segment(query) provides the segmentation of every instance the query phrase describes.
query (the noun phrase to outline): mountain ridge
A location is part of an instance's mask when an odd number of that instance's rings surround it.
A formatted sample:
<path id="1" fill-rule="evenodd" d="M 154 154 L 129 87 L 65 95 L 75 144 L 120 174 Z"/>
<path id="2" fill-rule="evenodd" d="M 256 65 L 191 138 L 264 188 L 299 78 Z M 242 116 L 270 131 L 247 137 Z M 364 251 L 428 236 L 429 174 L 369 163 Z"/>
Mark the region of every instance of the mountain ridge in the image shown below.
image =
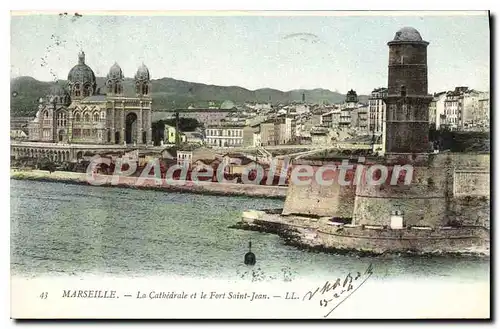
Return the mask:
<path id="1" fill-rule="evenodd" d="M 323 88 L 305 89 L 297 89 L 286 91 L 270 88 L 262 88 L 251 90 L 238 86 L 222 86 L 186 81 L 165 77 L 152 80 L 153 109 L 157 111 L 176 108 L 186 108 L 190 105 L 201 107 L 208 106 L 209 101 L 220 103 L 226 100 L 230 100 L 237 104 L 248 102 L 270 102 L 274 104 L 297 102 L 302 100 L 302 95 L 305 94 L 306 103 L 340 103 L 344 101 L 346 95 Z M 11 87 L 11 117 L 28 116 L 35 116 L 39 99 L 46 96 L 54 82 L 40 81 L 30 76 L 22 76 L 11 79 L 10 83 Z M 134 95 L 134 78 L 125 78 L 123 84 L 124 94 Z M 96 77 L 97 87 L 104 94 L 105 77 Z M 359 95 L 359 102 L 367 102 L 369 96 Z M 66 80 L 58 80 L 57 83 L 65 84 Z"/>

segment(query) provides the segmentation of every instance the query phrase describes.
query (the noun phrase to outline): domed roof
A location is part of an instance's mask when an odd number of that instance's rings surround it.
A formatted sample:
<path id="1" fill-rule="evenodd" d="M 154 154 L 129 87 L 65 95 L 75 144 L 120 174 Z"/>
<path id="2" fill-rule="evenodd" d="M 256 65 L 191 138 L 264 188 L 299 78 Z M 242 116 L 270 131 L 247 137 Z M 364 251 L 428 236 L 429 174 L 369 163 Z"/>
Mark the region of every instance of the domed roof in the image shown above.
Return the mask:
<path id="1" fill-rule="evenodd" d="M 123 79 L 123 73 L 121 67 L 115 62 L 109 71 L 108 76 L 109 79 Z"/>
<path id="2" fill-rule="evenodd" d="M 79 55 L 79 60 L 78 64 L 73 67 L 70 71 L 68 75 L 68 82 L 73 84 L 76 83 L 81 83 L 82 85 L 88 83 L 92 86 L 94 86 L 96 80 L 95 75 L 93 71 L 89 66 L 85 64 L 85 55 L 82 51 Z"/>
<path id="3" fill-rule="evenodd" d="M 394 41 L 423 41 L 423 40 L 420 34 L 415 28 L 409 27 L 404 27 L 397 31 L 393 40 Z"/>
<path id="4" fill-rule="evenodd" d="M 235 106 L 234 102 L 230 101 L 231 100 L 227 100 L 225 101 L 221 104 L 220 109 L 233 109 Z"/>
<path id="5" fill-rule="evenodd" d="M 143 64 L 139 67 L 135 76 L 135 79 L 140 80 L 150 80 L 150 74 L 148 68 L 142 63 Z"/>

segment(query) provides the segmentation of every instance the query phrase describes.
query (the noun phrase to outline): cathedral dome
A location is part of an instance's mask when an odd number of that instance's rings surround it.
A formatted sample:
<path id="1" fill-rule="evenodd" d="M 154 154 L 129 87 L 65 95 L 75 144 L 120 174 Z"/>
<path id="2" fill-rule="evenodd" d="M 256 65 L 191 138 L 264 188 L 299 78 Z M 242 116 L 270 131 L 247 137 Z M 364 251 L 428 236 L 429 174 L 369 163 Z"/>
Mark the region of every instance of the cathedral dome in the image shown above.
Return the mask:
<path id="1" fill-rule="evenodd" d="M 148 69 L 143 63 L 138 69 L 136 74 L 135 77 L 136 80 L 150 80 L 150 74 Z"/>
<path id="2" fill-rule="evenodd" d="M 108 75 L 108 79 L 123 79 L 123 73 L 121 67 L 115 62 L 111 68 L 110 69 Z"/>
<path id="3" fill-rule="evenodd" d="M 93 71 L 89 66 L 85 64 L 85 55 L 82 51 L 79 55 L 79 59 L 78 64 L 73 67 L 70 71 L 68 75 L 68 82 L 72 84 L 78 83 L 82 85 L 88 84 L 91 86 L 95 86 L 96 80 L 95 75 Z"/>
<path id="4" fill-rule="evenodd" d="M 396 32 L 395 36 L 393 40 L 394 41 L 410 41 L 408 42 L 417 41 L 423 41 L 421 36 L 419 32 L 414 28 L 410 27 L 403 27 L 403 28 Z"/>

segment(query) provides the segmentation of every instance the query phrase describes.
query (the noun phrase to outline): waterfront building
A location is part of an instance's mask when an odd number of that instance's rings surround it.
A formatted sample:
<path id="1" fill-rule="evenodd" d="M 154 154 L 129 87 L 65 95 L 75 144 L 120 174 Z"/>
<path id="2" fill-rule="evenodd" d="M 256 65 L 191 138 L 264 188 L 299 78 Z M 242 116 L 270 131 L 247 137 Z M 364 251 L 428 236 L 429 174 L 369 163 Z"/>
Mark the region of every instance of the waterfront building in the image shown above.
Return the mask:
<path id="1" fill-rule="evenodd" d="M 41 100 L 37 111 L 36 118 L 28 124 L 29 136 L 30 141 L 57 143 L 104 144 L 125 144 L 144 145 L 151 144 L 152 129 L 151 131 L 152 107 L 150 71 L 143 63 L 138 69 L 135 75 L 135 95 L 125 95 L 122 84 L 124 76 L 120 66 L 116 63 L 111 67 L 107 76 L 105 85 L 98 89 L 94 71 L 85 63 L 85 54 L 81 51 L 78 56 L 78 63 L 69 71 L 67 85 L 55 82 L 46 98 Z"/>

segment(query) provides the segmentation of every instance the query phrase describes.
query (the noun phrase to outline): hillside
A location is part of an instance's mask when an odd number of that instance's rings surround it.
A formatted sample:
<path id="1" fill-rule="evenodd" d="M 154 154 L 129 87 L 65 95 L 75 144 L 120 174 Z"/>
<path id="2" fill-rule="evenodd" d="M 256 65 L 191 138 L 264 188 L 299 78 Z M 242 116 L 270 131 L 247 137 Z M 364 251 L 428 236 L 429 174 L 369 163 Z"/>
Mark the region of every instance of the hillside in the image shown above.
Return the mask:
<path id="1" fill-rule="evenodd" d="M 304 93 L 308 103 L 340 103 L 345 99 L 345 95 L 324 89 L 282 91 L 274 89 L 265 88 L 252 91 L 238 86 L 219 86 L 190 82 L 168 78 L 161 79 L 152 80 L 153 100 L 153 108 L 156 110 L 178 108 L 184 108 L 190 105 L 205 106 L 211 101 L 222 102 L 226 100 L 231 100 L 237 104 L 241 104 L 245 102 L 258 102 L 287 103 L 301 100 Z M 11 116 L 35 116 L 38 100 L 47 95 L 53 82 L 43 82 L 27 76 L 11 79 Z M 126 78 L 124 82 L 124 93 L 130 95 L 134 94 L 134 79 Z M 97 82 L 102 94 L 105 78 L 97 77 Z M 361 102 L 367 102 L 368 96 L 359 96 Z M 59 83 L 67 83 L 60 79 Z"/>

